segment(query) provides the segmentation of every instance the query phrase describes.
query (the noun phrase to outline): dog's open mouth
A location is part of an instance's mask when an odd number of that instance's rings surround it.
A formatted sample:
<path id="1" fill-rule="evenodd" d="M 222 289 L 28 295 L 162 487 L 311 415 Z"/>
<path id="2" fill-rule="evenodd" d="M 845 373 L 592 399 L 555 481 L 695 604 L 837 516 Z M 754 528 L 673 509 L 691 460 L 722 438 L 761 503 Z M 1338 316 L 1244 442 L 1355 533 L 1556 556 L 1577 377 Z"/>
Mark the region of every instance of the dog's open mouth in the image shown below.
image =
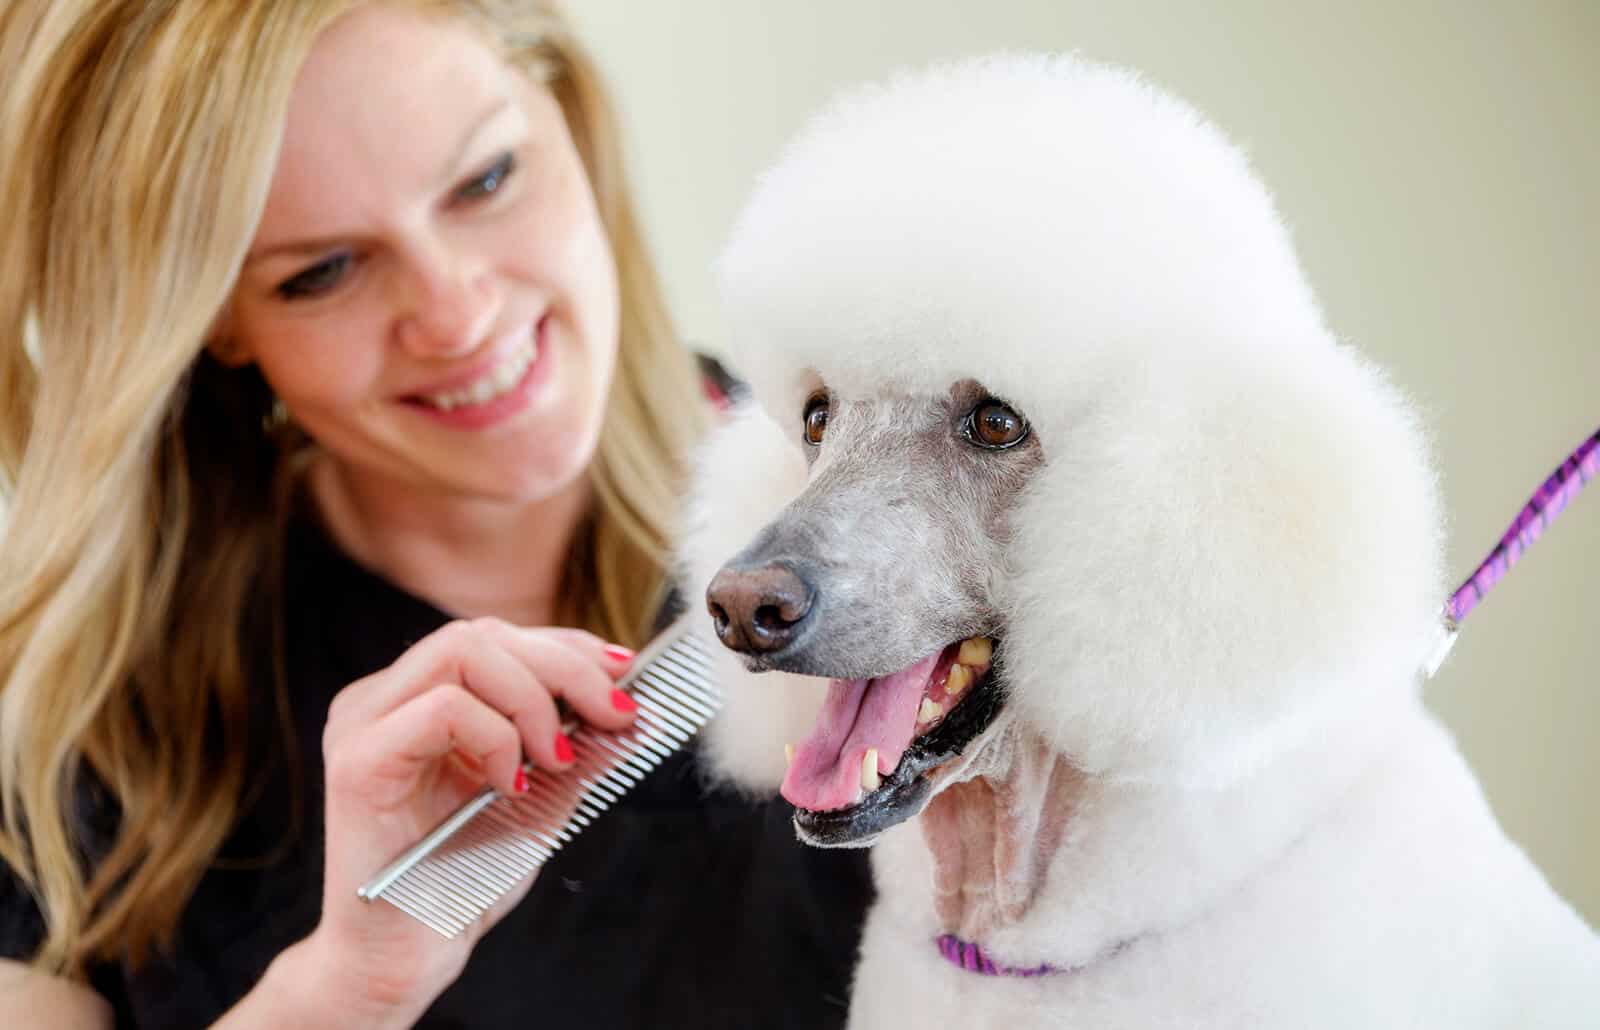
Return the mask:
<path id="1" fill-rule="evenodd" d="M 930 796 L 938 770 L 955 759 L 988 727 L 1002 706 L 1002 692 L 991 673 L 995 646 L 990 638 L 971 638 L 956 642 L 900 671 L 871 679 L 832 680 L 822 712 L 810 736 L 796 747 L 780 792 L 796 807 L 795 824 L 802 839 L 816 847 L 865 845 L 884 830 L 919 813 Z"/>

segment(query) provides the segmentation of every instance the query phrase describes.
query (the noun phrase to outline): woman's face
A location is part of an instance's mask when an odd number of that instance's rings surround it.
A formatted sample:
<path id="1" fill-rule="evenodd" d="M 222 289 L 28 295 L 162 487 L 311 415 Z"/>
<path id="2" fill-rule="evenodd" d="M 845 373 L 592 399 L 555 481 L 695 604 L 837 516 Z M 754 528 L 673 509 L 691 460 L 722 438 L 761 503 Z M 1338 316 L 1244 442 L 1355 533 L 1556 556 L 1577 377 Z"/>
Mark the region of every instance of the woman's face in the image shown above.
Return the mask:
<path id="1" fill-rule="evenodd" d="M 342 474 L 378 487 L 511 502 L 538 500 L 574 483 L 593 453 L 616 358 L 619 302 L 613 260 L 584 169 L 557 103 L 549 92 L 509 67 L 467 27 L 373 5 L 347 14 L 320 38 L 297 82 L 268 201 L 225 321 L 218 352 L 231 362 L 255 362 L 296 421 L 331 454 Z"/>

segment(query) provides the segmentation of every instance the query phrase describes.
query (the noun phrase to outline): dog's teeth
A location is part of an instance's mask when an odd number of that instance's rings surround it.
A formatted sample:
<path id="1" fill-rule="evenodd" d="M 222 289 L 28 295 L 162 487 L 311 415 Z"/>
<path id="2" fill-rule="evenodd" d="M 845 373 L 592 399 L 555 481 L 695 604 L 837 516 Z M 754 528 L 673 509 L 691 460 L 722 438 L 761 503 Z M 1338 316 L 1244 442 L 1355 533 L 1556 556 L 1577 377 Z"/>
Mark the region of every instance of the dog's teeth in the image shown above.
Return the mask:
<path id="1" fill-rule="evenodd" d="M 863 757 L 861 775 L 861 787 L 864 792 L 869 792 L 877 789 L 880 784 L 880 780 L 877 767 L 878 763 L 878 752 L 876 748 L 868 748 Z"/>
<path id="2" fill-rule="evenodd" d="M 943 714 L 942 705 L 928 697 L 924 697 L 918 712 L 918 724 L 924 724 L 929 722 Z"/>
<path id="3" fill-rule="evenodd" d="M 948 695 L 955 696 L 964 691 L 971 681 L 972 675 L 971 669 L 963 664 L 954 664 L 949 671 L 945 688 Z"/>
<path id="4" fill-rule="evenodd" d="M 985 637 L 976 637 L 963 640 L 957 658 L 958 663 L 969 666 L 980 666 L 987 665 L 992 657 L 992 641 Z"/>
<path id="5" fill-rule="evenodd" d="M 785 743 L 784 749 L 786 760 L 786 766 L 792 765 L 795 755 L 795 745 L 792 743 Z"/>

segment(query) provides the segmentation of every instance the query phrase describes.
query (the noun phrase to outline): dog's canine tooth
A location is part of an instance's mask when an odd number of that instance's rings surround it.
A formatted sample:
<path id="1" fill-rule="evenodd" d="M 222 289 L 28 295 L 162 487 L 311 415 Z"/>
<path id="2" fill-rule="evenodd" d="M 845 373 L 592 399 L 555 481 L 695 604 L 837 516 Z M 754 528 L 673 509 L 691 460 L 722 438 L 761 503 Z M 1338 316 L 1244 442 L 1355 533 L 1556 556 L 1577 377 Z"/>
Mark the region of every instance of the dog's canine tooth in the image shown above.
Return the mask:
<path id="1" fill-rule="evenodd" d="M 943 706 L 929 697 L 923 697 L 918 714 L 918 724 L 925 724 L 943 714 Z"/>
<path id="2" fill-rule="evenodd" d="M 951 666 L 948 675 L 945 688 L 947 695 L 954 696 L 959 694 L 967 688 L 972 678 L 972 670 L 965 664 L 956 664 Z"/>
<path id="3" fill-rule="evenodd" d="M 958 663 L 969 666 L 983 666 L 988 664 L 992 657 L 992 641 L 986 637 L 975 637 L 964 640 L 961 644 L 957 658 Z"/>
<path id="4" fill-rule="evenodd" d="M 793 764 L 796 751 L 794 743 L 785 743 L 784 748 L 786 762 L 786 766 Z"/>
<path id="5" fill-rule="evenodd" d="M 878 761 L 878 752 L 876 748 L 868 748 L 863 757 L 861 775 L 861 787 L 864 792 L 869 792 L 877 789 L 880 784 L 880 780 L 877 767 Z"/>

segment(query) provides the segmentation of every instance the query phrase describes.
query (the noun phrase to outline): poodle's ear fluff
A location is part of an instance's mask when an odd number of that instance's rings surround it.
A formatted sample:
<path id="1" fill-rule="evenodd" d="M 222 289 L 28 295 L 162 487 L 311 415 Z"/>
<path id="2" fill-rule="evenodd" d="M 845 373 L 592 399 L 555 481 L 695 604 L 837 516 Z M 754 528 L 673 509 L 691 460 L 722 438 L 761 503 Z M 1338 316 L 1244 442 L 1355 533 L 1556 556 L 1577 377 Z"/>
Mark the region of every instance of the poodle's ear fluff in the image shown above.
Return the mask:
<path id="1" fill-rule="evenodd" d="M 1282 348 L 1195 362 L 1173 352 L 1159 374 L 1105 380 L 1099 410 L 1056 432 L 1049 466 L 1019 514 L 1009 636 L 1013 709 L 1088 771 L 1132 779 L 1212 785 L 1248 772 L 1332 722 L 1356 720 L 1414 690 L 1440 611 L 1442 534 L 1436 487 L 1424 436 L 1407 401 L 1374 367 L 1326 339 L 1284 340 Z"/>
<path id="2" fill-rule="evenodd" d="M 798 443 L 798 428 L 787 434 L 758 406 L 742 404 L 696 453 L 687 524 L 680 555 L 680 579 L 688 605 L 707 640 L 716 640 L 702 597 L 717 570 L 744 547 L 806 485 L 807 467 Z M 724 708 L 705 731 L 706 753 L 714 774 L 755 793 L 775 793 L 786 771 L 785 744 L 800 740 L 817 720 L 828 681 L 776 672 L 749 674 L 734 653 L 716 644 L 713 658 L 715 673 L 726 695 Z"/>

